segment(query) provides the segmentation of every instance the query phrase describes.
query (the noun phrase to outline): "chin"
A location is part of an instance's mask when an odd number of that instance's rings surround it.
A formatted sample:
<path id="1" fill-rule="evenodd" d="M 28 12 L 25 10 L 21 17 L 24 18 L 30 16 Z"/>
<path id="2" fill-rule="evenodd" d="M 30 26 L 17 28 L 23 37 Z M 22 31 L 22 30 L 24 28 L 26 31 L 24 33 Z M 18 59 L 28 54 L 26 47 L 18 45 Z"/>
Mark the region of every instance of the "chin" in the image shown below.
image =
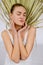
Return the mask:
<path id="1" fill-rule="evenodd" d="M 25 23 L 24 22 L 22 23 L 18 22 L 20 23 L 15 23 L 15 24 L 20 26 L 24 26 Z"/>
<path id="2" fill-rule="evenodd" d="M 24 24 L 19 24 L 20 26 L 24 26 Z"/>
<path id="3" fill-rule="evenodd" d="M 26 21 L 21 22 L 23 21 L 17 21 L 19 22 L 15 22 L 15 24 L 23 26 L 25 22 Z"/>

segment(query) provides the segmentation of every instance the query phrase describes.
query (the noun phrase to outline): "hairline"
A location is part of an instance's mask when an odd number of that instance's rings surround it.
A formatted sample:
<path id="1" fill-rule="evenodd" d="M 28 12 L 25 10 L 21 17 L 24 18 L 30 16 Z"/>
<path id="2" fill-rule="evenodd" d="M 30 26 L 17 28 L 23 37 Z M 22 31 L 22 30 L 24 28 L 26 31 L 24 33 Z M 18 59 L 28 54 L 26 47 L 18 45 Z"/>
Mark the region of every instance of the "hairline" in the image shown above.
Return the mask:
<path id="1" fill-rule="evenodd" d="M 12 14 L 13 12 L 14 11 L 16 7 L 22 7 L 26 10 L 25 6 L 21 4 L 15 4 L 10 8 L 12 9 L 13 9 L 12 11 L 12 13 L 10 9 L 10 11 Z M 13 7 L 13 8 L 12 8 L 12 7 Z"/>

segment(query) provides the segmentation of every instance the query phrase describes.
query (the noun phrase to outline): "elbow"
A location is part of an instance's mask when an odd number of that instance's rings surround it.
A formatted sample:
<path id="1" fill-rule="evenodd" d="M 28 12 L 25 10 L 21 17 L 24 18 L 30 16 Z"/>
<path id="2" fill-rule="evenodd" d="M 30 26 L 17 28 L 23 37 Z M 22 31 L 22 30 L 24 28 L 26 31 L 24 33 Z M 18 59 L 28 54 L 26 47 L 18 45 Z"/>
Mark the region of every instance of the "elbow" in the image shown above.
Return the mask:
<path id="1" fill-rule="evenodd" d="M 23 57 L 22 60 L 25 60 L 29 57 Z"/>
<path id="2" fill-rule="evenodd" d="M 19 63 L 20 59 L 20 56 L 16 56 L 12 54 L 13 55 L 9 54 L 9 56 L 10 60 L 16 63 Z"/>
<path id="3" fill-rule="evenodd" d="M 21 58 L 22 60 L 26 60 L 29 56 L 28 54 L 26 55 L 25 55 L 22 57 Z"/>
<path id="4" fill-rule="evenodd" d="M 19 63 L 20 59 L 20 55 L 18 54 L 13 54 L 13 53 L 9 55 L 10 58 L 13 62 L 18 63 Z"/>
<path id="5" fill-rule="evenodd" d="M 26 60 L 29 56 L 29 54 L 27 54 L 24 58 L 23 56 L 23 60 Z"/>
<path id="6" fill-rule="evenodd" d="M 12 56 L 11 55 L 11 60 L 15 62 L 15 63 L 19 63 L 20 59 L 21 58 L 14 56 L 16 57 Z"/>

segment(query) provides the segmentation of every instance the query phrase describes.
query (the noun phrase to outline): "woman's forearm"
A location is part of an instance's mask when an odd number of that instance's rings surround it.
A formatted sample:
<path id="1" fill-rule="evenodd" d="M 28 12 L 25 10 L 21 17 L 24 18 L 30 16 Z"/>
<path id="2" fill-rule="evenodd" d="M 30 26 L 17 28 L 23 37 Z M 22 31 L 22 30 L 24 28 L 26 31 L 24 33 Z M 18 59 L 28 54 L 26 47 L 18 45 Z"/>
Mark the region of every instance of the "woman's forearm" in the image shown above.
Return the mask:
<path id="1" fill-rule="evenodd" d="M 25 59 L 29 56 L 31 51 L 33 47 L 36 34 L 36 29 L 33 27 L 31 27 L 28 34 L 28 38 L 25 46 L 24 46 L 20 33 L 18 35 L 19 43 L 21 55 L 21 59 Z"/>
<path id="2" fill-rule="evenodd" d="M 20 56 L 19 46 L 18 41 L 18 37 L 16 33 L 14 35 L 14 47 L 12 53 L 12 60 L 16 62 L 19 62 Z"/>
<path id="3" fill-rule="evenodd" d="M 28 38 L 25 46 L 28 53 L 28 57 L 29 56 L 32 49 L 34 45 L 35 37 L 36 39 L 36 28 L 35 27 L 31 27 L 29 31 Z"/>
<path id="4" fill-rule="evenodd" d="M 19 46 L 20 47 L 21 59 L 25 60 L 28 56 L 28 54 L 24 45 L 20 34 L 18 34 Z"/>

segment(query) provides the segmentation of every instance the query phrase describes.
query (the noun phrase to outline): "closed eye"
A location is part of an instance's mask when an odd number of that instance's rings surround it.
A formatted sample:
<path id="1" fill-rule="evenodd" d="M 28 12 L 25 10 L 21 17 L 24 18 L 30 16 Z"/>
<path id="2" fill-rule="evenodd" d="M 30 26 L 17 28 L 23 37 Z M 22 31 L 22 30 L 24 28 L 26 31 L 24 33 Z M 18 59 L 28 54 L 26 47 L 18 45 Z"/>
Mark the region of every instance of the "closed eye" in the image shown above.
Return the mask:
<path id="1" fill-rule="evenodd" d="M 22 15 L 26 17 L 26 14 L 24 14 Z"/>
<path id="2" fill-rule="evenodd" d="M 24 12 L 23 16 L 26 16 L 26 12 Z"/>
<path id="3" fill-rule="evenodd" d="M 20 13 L 17 13 L 17 15 L 20 15 Z"/>
<path id="4" fill-rule="evenodd" d="M 20 15 L 22 13 L 18 11 L 17 14 L 18 15 Z"/>

